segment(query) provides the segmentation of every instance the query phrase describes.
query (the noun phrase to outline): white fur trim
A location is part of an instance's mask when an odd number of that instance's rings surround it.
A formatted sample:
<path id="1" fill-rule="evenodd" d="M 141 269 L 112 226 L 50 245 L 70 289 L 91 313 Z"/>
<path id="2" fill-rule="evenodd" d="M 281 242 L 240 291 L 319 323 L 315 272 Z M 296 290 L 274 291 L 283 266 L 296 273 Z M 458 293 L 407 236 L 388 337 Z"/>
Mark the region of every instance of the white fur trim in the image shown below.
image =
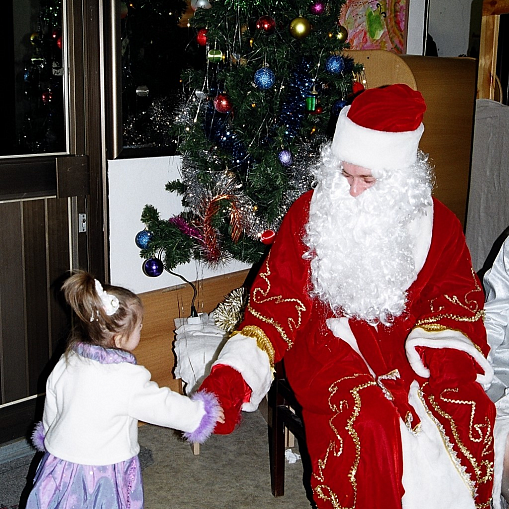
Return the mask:
<path id="1" fill-rule="evenodd" d="M 341 111 L 337 123 L 332 145 L 332 153 L 342 161 L 361 166 L 374 171 L 388 169 L 404 168 L 410 166 L 416 162 L 419 142 L 424 130 L 423 123 L 415 131 L 393 132 L 379 131 L 363 127 L 351 121 L 347 116 L 350 106 L 346 106 Z"/>
<path id="2" fill-rule="evenodd" d="M 421 328 L 416 328 L 411 331 L 408 337 L 405 345 L 407 358 L 415 373 L 422 377 L 429 378 L 430 374 L 428 368 L 424 365 L 416 347 L 439 348 L 451 348 L 466 352 L 476 361 L 484 372 L 477 375 L 477 381 L 482 384 L 489 384 L 493 376 L 493 369 L 489 362 L 468 338 L 460 332 L 448 329 L 448 330 L 436 332 L 428 332 Z"/>
<path id="3" fill-rule="evenodd" d="M 409 402 L 414 408 L 421 421 L 421 428 L 418 434 L 412 434 L 400 419 L 400 426 L 403 451 L 403 476 L 402 480 L 405 491 L 402 501 L 402 509 L 475 509 L 475 504 L 469 487 L 458 471 L 450 456 L 436 425 L 429 417 L 418 395 L 418 384 L 414 381 L 410 387 Z"/>
<path id="4" fill-rule="evenodd" d="M 268 355 L 258 347 L 255 339 L 239 334 L 237 334 L 228 340 L 221 351 L 217 360 L 213 365 L 221 364 L 230 366 L 239 372 L 252 390 L 250 402 L 244 403 L 242 410 L 252 412 L 256 410 L 260 402 L 269 390 L 272 382 L 272 372 Z"/>

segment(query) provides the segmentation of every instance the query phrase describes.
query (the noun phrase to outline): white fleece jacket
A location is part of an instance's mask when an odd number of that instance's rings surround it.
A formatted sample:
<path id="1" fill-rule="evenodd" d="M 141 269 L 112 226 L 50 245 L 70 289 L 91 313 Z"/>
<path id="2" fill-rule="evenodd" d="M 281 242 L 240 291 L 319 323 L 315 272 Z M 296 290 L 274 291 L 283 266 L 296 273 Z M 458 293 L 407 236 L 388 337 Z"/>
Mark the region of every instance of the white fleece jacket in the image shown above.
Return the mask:
<path id="1" fill-rule="evenodd" d="M 138 420 L 187 432 L 194 431 L 200 424 L 205 413 L 203 401 L 194 401 L 150 380 L 151 374 L 145 367 L 125 362 L 114 364 L 105 364 L 83 357 L 72 352 L 60 359 L 48 379 L 43 420 L 46 450 L 56 457 L 75 463 L 90 465 L 103 465 L 112 464 L 129 459 L 139 453 L 138 434 Z"/>

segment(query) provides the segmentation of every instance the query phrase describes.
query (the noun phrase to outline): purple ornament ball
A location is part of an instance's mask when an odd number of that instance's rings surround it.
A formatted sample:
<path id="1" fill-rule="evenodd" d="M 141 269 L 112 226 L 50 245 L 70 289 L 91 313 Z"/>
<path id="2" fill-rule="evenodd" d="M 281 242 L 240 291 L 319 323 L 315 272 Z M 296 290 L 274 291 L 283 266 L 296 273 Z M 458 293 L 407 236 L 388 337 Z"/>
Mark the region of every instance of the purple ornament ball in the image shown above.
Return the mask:
<path id="1" fill-rule="evenodd" d="M 147 230 L 142 230 L 136 234 L 135 241 L 136 245 L 141 249 L 146 249 L 152 237 L 152 232 L 151 232 Z"/>
<path id="2" fill-rule="evenodd" d="M 281 151 L 278 155 L 279 160 L 283 166 L 289 166 L 292 164 L 293 160 L 292 155 L 290 151 L 285 149 Z"/>
<path id="3" fill-rule="evenodd" d="M 147 276 L 152 277 L 157 277 L 161 275 L 164 269 L 163 262 L 157 258 L 151 258 L 144 261 L 142 267 L 143 271 Z"/>
<path id="4" fill-rule="evenodd" d="M 320 15 L 324 12 L 325 8 L 324 2 L 318 1 L 310 5 L 310 13 L 316 15 Z"/>

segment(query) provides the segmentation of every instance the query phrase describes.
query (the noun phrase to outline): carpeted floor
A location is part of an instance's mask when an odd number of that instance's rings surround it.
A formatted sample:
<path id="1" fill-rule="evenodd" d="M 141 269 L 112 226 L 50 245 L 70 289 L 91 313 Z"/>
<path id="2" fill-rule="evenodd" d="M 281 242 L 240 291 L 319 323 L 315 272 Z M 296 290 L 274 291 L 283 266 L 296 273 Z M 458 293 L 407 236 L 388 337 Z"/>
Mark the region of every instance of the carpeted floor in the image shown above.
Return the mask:
<path id="1" fill-rule="evenodd" d="M 267 431 L 267 425 L 259 411 L 251 414 L 245 413 L 240 427 L 228 436 L 213 436 L 201 446 L 199 455 L 194 456 L 189 444 L 185 442 L 172 430 L 146 425 L 140 428 L 139 439 L 142 450 L 140 458 L 142 464 L 146 509 L 254 509 L 277 508 L 308 509 L 312 507 L 304 488 L 302 462 L 286 463 L 285 493 L 283 497 L 274 498 L 271 493 Z M 19 459 L 0 466 L 0 509 L 22 509 L 27 483 L 32 477 L 38 458 L 32 456 Z"/>

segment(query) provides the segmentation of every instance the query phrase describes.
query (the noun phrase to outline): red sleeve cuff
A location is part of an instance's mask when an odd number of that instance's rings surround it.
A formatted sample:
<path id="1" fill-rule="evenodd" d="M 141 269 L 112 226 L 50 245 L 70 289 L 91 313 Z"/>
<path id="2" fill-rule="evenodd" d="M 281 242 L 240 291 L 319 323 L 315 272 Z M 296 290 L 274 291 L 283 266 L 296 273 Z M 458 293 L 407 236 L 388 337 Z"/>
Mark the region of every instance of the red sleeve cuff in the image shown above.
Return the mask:
<path id="1" fill-rule="evenodd" d="M 241 415 L 241 408 L 243 403 L 249 401 L 251 394 L 251 389 L 246 383 L 240 373 L 230 366 L 221 364 L 213 367 L 210 374 L 203 382 L 200 389 L 216 394 L 216 395 L 225 415 L 225 424 L 217 423 L 214 433 L 219 434 L 227 434 L 231 433 L 240 421 Z"/>

